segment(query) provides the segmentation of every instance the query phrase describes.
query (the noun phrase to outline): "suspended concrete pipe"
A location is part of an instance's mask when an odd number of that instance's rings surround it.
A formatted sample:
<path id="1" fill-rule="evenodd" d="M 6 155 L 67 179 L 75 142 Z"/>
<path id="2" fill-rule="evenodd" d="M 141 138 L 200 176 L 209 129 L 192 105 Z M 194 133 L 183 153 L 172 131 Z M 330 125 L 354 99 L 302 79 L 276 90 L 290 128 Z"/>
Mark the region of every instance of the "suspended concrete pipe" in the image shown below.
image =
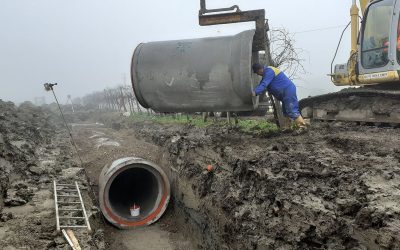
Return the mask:
<path id="1" fill-rule="evenodd" d="M 249 111 L 257 108 L 259 98 L 252 98 L 251 90 L 259 79 L 253 79 L 254 75 L 251 71 L 251 63 L 259 58 L 253 58 L 252 46 L 255 30 L 248 30 L 233 36 L 215 37 L 209 38 L 143 43 L 138 45 L 133 54 L 131 66 L 131 78 L 134 91 L 137 99 L 142 106 L 161 112 L 196 112 L 219 111 Z"/>
<path id="2" fill-rule="evenodd" d="M 99 180 L 99 193 L 100 207 L 103 214 L 108 221 L 119 228 L 124 229 L 148 225 L 158 220 L 162 215 L 166 209 L 170 198 L 170 185 L 168 177 L 160 167 L 153 163 L 143 159 L 134 157 L 130 157 L 114 161 L 110 166 L 105 166 L 102 171 Z M 135 209 L 135 214 L 131 213 Z"/>

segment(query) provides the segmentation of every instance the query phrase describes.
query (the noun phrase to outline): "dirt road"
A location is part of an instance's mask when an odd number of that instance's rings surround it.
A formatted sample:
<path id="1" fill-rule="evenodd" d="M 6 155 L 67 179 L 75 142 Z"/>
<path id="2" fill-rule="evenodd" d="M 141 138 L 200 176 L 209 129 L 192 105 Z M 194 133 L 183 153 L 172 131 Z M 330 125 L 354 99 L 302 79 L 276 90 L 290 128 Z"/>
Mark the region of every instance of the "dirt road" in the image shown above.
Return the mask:
<path id="1" fill-rule="evenodd" d="M 189 125 L 159 124 L 152 122 L 135 122 L 116 119 L 113 123 L 117 130 L 103 128 L 97 130 L 104 135 L 98 136 L 91 130 L 80 130 L 77 136 L 88 143 L 92 137 L 89 148 L 99 147 L 94 139 L 105 135 L 111 145 L 114 140 L 124 146 L 115 146 L 110 150 L 98 150 L 99 154 L 91 155 L 86 167 L 94 181 L 101 168 L 93 165 L 131 154 L 151 160 L 172 170 L 174 205 L 174 212 L 167 215 L 175 221 L 170 226 L 178 226 L 183 234 L 194 242 L 195 248 L 210 249 L 400 249 L 400 239 L 397 233 L 400 226 L 400 202 L 399 129 L 391 128 L 362 126 L 348 123 L 314 123 L 306 134 L 275 133 L 260 137 L 244 133 L 226 126 L 210 126 L 206 128 L 197 128 Z M 216 169 L 210 172 L 205 169 L 210 164 Z M 97 143 L 108 141 L 103 139 L 97 139 Z"/>

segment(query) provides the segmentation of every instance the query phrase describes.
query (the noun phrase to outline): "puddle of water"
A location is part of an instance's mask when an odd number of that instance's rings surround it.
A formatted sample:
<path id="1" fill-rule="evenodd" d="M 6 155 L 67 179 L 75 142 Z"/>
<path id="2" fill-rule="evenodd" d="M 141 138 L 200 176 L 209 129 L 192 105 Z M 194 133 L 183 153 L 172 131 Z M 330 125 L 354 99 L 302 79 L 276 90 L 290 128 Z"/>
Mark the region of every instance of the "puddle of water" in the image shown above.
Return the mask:
<path id="1" fill-rule="evenodd" d="M 120 145 L 120 143 L 116 141 L 114 141 L 108 138 L 102 137 L 97 139 L 96 147 L 99 148 L 103 146 L 112 146 L 119 147 Z"/>
<path id="2" fill-rule="evenodd" d="M 72 126 L 72 128 L 75 127 L 101 127 L 105 125 L 103 123 L 99 123 L 98 122 L 94 123 L 72 123 L 68 125 Z"/>
<path id="3" fill-rule="evenodd" d="M 106 135 L 105 134 L 105 133 L 98 131 L 92 131 L 93 133 L 93 135 L 89 137 L 90 139 L 98 137 Z"/>

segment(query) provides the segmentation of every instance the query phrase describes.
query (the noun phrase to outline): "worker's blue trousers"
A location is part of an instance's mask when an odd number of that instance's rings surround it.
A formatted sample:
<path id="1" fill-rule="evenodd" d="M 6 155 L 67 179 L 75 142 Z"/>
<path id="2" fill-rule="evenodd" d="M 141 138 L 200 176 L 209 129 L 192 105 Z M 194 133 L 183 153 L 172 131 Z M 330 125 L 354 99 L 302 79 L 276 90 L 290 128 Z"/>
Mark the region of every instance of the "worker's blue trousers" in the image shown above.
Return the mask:
<path id="1" fill-rule="evenodd" d="M 294 120 L 298 117 L 300 116 L 299 105 L 296 93 L 296 87 L 293 85 L 285 89 L 283 93 L 282 103 L 282 107 L 283 115 L 289 117 Z"/>

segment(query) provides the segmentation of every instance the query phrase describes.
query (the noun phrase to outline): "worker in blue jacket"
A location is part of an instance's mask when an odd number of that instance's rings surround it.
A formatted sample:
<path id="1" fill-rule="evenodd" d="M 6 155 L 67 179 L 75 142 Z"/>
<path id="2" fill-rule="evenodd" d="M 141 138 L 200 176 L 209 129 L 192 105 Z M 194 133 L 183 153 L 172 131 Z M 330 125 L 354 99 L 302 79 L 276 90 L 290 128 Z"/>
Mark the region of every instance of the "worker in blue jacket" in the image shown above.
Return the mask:
<path id="1" fill-rule="evenodd" d="M 254 73 L 262 77 L 262 79 L 258 86 L 253 90 L 253 95 L 256 96 L 260 95 L 264 90 L 268 91 L 280 101 L 282 102 L 282 107 L 283 115 L 290 118 L 300 127 L 304 127 L 305 123 L 300 113 L 298 101 L 296 93 L 296 88 L 293 82 L 282 72 L 277 68 L 270 66 L 264 66 L 258 63 L 254 63 L 252 67 Z"/>

